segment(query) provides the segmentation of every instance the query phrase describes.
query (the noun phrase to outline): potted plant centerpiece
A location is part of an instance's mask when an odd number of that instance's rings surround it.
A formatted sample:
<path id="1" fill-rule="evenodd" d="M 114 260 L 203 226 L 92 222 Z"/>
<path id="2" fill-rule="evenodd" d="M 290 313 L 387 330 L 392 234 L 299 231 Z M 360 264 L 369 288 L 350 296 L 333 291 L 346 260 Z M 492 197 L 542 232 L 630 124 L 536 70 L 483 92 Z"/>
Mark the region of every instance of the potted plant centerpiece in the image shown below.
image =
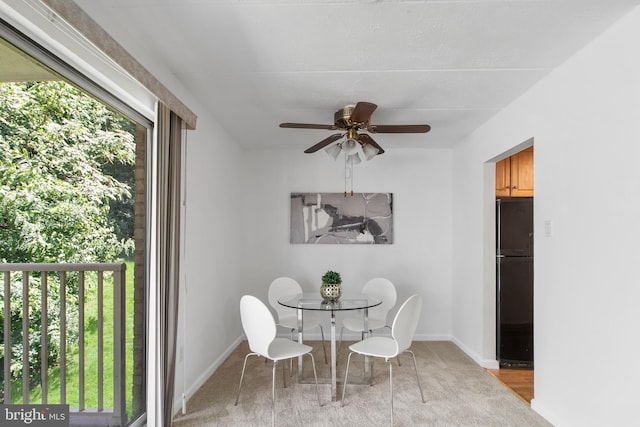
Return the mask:
<path id="1" fill-rule="evenodd" d="M 342 293 L 341 289 L 341 285 L 342 281 L 340 273 L 330 270 L 325 273 L 322 277 L 322 284 L 320 289 L 320 293 L 323 299 L 327 301 L 337 301 L 340 297 Z"/>

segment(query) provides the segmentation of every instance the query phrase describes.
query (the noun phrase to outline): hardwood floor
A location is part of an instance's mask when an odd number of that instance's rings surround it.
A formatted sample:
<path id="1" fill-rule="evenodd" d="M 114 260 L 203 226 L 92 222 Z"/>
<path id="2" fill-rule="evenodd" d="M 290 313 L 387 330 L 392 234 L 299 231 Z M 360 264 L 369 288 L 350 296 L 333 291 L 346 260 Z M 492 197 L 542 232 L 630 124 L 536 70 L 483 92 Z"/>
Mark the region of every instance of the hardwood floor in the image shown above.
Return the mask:
<path id="1" fill-rule="evenodd" d="M 504 369 L 488 369 L 487 371 L 523 400 L 529 404 L 534 396 L 534 369 Z"/>

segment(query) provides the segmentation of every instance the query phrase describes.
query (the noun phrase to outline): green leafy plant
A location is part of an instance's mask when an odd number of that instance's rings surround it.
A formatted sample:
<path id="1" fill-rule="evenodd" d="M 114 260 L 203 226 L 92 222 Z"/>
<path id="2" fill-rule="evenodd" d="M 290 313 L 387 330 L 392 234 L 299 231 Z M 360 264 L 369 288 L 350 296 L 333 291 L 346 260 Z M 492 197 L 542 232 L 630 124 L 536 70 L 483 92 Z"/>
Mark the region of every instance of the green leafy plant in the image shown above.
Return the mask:
<path id="1" fill-rule="evenodd" d="M 325 284 L 341 284 L 342 282 L 341 276 L 340 273 L 333 271 L 327 271 L 322 277 L 322 283 Z"/>

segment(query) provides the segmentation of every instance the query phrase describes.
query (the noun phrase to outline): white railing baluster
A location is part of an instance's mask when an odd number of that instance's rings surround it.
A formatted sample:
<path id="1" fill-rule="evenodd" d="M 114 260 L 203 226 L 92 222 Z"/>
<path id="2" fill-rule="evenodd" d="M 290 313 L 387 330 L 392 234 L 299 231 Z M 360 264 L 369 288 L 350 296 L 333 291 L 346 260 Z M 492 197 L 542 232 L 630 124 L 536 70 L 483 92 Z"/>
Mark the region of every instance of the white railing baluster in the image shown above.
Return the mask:
<path id="1" fill-rule="evenodd" d="M 22 292 L 23 306 L 22 329 L 22 391 L 23 403 L 29 403 L 29 273 L 23 270 L 22 275 L 23 294 Z"/>
<path id="2" fill-rule="evenodd" d="M 48 272 L 42 272 L 41 277 L 41 347 L 41 386 L 42 404 L 48 404 Z"/>
<path id="3" fill-rule="evenodd" d="M 60 366 L 59 370 L 60 382 L 60 404 L 66 404 L 66 331 L 66 272 L 61 270 L 60 275 L 60 320 Z"/>
<path id="4" fill-rule="evenodd" d="M 79 406 L 78 407 L 79 411 L 84 411 L 85 407 L 85 328 L 84 310 L 85 288 L 85 275 L 83 270 L 78 273 L 78 312 L 79 330 L 78 345 L 79 349 L 78 354 L 79 361 L 78 362 L 79 366 L 78 373 L 79 376 L 78 381 L 78 402 Z"/>
<path id="5" fill-rule="evenodd" d="M 126 339 L 124 330 L 125 320 L 125 306 L 126 302 L 124 288 L 126 281 L 126 265 L 122 263 L 122 268 L 119 272 L 114 271 L 113 277 L 114 287 L 113 298 L 114 332 L 113 336 L 114 340 L 113 346 L 114 360 L 113 368 L 114 398 L 114 414 L 111 426 L 124 425 L 127 421 L 126 417 L 125 380 L 126 371 L 125 362 L 125 347 Z M 119 389 L 119 393 L 114 392 Z"/>
<path id="6" fill-rule="evenodd" d="M 11 404 L 11 380 L 10 382 L 11 374 L 10 370 L 11 360 L 11 336 L 10 332 L 11 328 L 10 292 L 11 286 L 11 271 L 5 271 L 4 276 L 4 332 L 4 347 L 5 351 L 4 364 L 4 404 Z"/>
<path id="7" fill-rule="evenodd" d="M 103 287 L 104 273 L 100 270 L 98 273 L 98 286 L 97 290 L 98 310 L 98 391 L 97 389 L 98 395 L 97 409 L 100 413 L 104 408 L 104 394 L 103 390 L 104 386 L 104 322 L 103 314 L 104 316 L 103 301 Z"/>

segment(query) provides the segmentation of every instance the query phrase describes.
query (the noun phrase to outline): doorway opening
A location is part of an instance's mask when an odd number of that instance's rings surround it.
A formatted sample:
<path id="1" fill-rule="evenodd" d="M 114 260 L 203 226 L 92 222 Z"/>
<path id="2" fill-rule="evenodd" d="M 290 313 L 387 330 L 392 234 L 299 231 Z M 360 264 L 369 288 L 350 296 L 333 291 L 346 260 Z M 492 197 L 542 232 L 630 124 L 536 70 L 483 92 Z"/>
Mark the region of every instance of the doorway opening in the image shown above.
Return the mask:
<path id="1" fill-rule="evenodd" d="M 497 162 L 495 169 L 495 215 L 496 281 L 495 285 L 496 305 L 496 357 L 500 369 L 489 371 L 499 380 L 515 393 L 530 403 L 533 389 L 534 345 L 533 298 L 534 285 L 533 274 L 534 256 L 533 249 L 534 235 L 533 231 L 534 163 L 534 147 L 530 146 Z"/>

